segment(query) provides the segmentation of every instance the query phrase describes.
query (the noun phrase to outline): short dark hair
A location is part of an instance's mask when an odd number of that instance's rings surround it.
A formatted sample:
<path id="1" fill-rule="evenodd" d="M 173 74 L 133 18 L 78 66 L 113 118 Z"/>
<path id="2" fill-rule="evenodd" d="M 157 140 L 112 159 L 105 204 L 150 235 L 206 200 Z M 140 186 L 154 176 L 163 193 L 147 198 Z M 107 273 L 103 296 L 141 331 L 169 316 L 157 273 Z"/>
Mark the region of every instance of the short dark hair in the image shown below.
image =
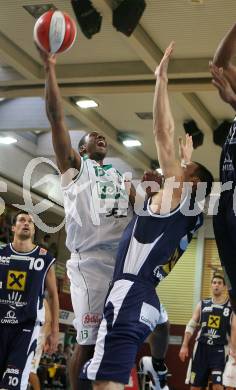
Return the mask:
<path id="1" fill-rule="evenodd" d="M 222 280 L 224 285 L 227 284 L 225 282 L 225 278 L 224 277 L 221 273 L 215 272 L 212 277 L 211 282 L 212 283 L 215 278 L 220 279 Z"/>
<path id="2" fill-rule="evenodd" d="M 207 183 L 206 192 L 206 196 L 208 196 L 210 194 L 212 187 L 214 179 L 211 173 L 206 167 L 201 164 L 197 162 L 194 163 L 198 166 L 197 167 L 195 171 L 195 175 L 199 177 L 200 181 L 203 182 Z"/>
<path id="3" fill-rule="evenodd" d="M 18 211 L 14 216 L 12 220 L 12 225 L 16 225 L 17 220 L 18 216 L 22 214 L 25 215 L 33 215 L 29 212 L 25 211 L 21 210 L 22 211 Z M 34 225 L 35 227 L 35 224 L 33 221 Z"/>
<path id="4" fill-rule="evenodd" d="M 86 133 L 80 140 L 78 146 L 78 150 L 80 150 L 82 146 L 84 146 L 86 144 L 86 140 L 87 136 L 91 133 Z"/>

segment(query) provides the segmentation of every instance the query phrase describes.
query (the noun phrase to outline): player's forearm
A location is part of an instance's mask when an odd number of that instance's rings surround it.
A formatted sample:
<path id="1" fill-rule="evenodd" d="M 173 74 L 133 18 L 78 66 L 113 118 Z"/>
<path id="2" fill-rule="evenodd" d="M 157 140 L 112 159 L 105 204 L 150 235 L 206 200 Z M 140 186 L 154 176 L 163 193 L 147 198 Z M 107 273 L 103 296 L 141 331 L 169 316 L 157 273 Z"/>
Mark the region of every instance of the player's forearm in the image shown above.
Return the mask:
<path id="1" fill-rule="evenodd" d="M 49 121 L 50 121 L 53 126 L 59 122 L 64 121 L 64 111 L 63 109 L 61 96 L 56 77 L 55 65 L 49 65 L 46 69 L 46 109 Z"/>
<path id="2" fill-rule="evenodd" d="M 156 83 L 154 98 L 153 109 L 153 127 L 154 135 L 158 138 L 166 135 L 166 134 L 170 135 L 174 133 L 174 123 L 170 107 L 167 88 L 168 82 L 167 78 L 158 77 Z"/>
<path id="3" fill-rule="evenodd" d="M 213 60 L 213 62 L 216 66 L 225 68 L 225 70 L 229 66 L 232 59 L 236 54 L 236 23 L 228 32 L 224 38 L 223 38 L 218 47 L 215 53 Z"/>
<path id="4" fill-rule="evenodd" d="M 54 294 L 49 296 L 49 300 L 48 301 L 50 309 L 51 317 L 51 333 L 58 333 L 59 329 L 59 302 L 57 293 Z"/>
<path id="5" fill-rule="evenodd" d="M 188 332 L 185 332 L 183 341 L 182 346 L 184 347 L 188 347 L 189 345 L 190 339 L 191 341 L 192 334 Z"/>
<path id="6" fill-rule="evenodd" d="M 52 132 L 52 138 L 54 150 L 59 164 L 59 168 L 63 171 L 72 165 L 72 161 L 74 156 L 69 133 L 66 127 L 64 119 L 64 114 L 61 97 L 56 77 L 55 69 L 55 65 L 49 65 L 46 69 L 46 81 L 45 92 L 46 110 L 48 118 L 51 124 Z"/>

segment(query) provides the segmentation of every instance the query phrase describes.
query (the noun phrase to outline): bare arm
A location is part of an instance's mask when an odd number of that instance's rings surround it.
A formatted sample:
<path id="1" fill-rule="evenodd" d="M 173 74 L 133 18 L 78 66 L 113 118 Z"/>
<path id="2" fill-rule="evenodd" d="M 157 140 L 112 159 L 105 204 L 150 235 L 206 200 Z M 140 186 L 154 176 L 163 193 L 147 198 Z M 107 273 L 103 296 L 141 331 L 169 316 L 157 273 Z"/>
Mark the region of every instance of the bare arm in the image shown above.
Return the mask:
<path id="1" fill-rule="evenodd" d="M 187 326 L 185 331 L 184 338 L 179 354 L 180 359 L 184 362 L 187 357 L 189 357 L 189 343 L 192 336 L 196 327 L 200 320 L 201 312 L 201 303 L 199 302 L 196 307 L 193 313 L 192 317 Z"/>
<path id="2" fill-rule="evenodd" d="M 236 52 L 236 23 L 227 33 L 220 43 L 215 53 L 213 60 L 213 64 L 217 66 L 218 68 L 222 67 L 224 70 L 225 75 L 230 82 L 231 86 L 236 93 L 236 67 L 233 65 L 232 60 L 234 56 L 235 58 Z"/>
<path id="3" fill-rule="evenodd" d="M 45 86 L 45 93 L 46 109 L 47 115 L 51 125 L 52 131 L 52 137 L 53 145 L 57 160 L 58 166 L 62 174 L 70 168 L 80 169 L 80 157 L 79 153 L 75 151 L 72 147 L 69 133 L 65 123 L 64 112 L 60 93 L 57 81 L 55 67 L 56 63 L 56 59 L 55 55 L 50 55 L 41 51 L 40 52 L 41 57 L 44 63 L 46 83 Z"/>
<path id="4" fill-rule="evenodd" d="M 48 336 L 51 332 L 51 327 L 52 319 L 49 305 L 47 299 L 44 299 L 45 312 L 45 316 L 44 331 L 46 338 L 48 337 Z"/>
<path id="5" fill-rule="evenodd" d="M 167 73 L 169 61 L 173 50 L 173 42 L 168 46 L 161 61 L 155 72 L 156 78 L 156 83 L 153 106 L 153 130 L 160 168 L 162 169 L 164 177 L 166 178 L 174 176 L 181 176 L 181 168 L 179 163 L 176 159 L 175 153 L 174 136 L 174 122 L 171 111 L 168 94 L 168 78 Z"/>
<path id="6" fill-rule="evenodd" d="M 232 108 L 236 111 L 236 94 L 233 88 L 233 87 L 227 77 L 223 68 L 219 68 L 215 65 L 212 63 L 210 63 L 210 70 L 213 77 L 212 82 L 214 86 L 218 89 L 219 94 L 223 101 L 230 104 Z"/>
<path id="7" fill-rule="evenodd" d="M 55 271 L 53 266 L 52 265 L 48 272 L 45 281 L 49 296 L 48 297 L 48 301 L 50 309 L 51 315 L 51 332 L 47 338 L 45 350 L 51 353 L 55 351 L 56 351 L 58 341 L 59 323 L 59 302 L 57 289 Z"/>

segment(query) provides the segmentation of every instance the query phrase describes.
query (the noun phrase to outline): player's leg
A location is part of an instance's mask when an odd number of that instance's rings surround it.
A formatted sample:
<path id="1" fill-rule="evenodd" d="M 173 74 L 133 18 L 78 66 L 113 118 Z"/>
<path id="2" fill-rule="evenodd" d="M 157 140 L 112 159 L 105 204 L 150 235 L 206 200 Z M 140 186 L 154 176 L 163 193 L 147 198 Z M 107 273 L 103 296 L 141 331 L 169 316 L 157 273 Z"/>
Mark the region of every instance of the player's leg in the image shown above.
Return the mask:
<path id="1" fill-rule="evenodd" d="M 226 351 L 225 346 L 217 345 L 210 347 L 209 350 L 208 357 L 209 365 L 211 370 L 211 374 L 212 384 L 213 390 L 223 390 L 223 375 L 225 367 L 226 359 Z"/>
<path id="2" fill-rule="evenodd" d="M 86 362 L 92 358 L 94 351 L 94 345 L 81 345 L 77 344 L 75 347 L 73 354 L 71 358 L 69 370 L 70 384 L 71 388 L 75 390 L 87 390 L 92 389 L 91 381 L 87 380 L 82 380 L 79 378 L 79 374 L 82 368 Z"/>
<path id="3" fill-rule="evenodd" d="M 7 389 L 18 390 L 26 390 L 28 384 L 28 380 L 31 368 L 31 364 L 37 345 L 37 341 L 40 329 L 39 325 L 34 326 L 25 324 L 11 326 L 11 334 L 8 339 L 8 353 L 7 357 L 6 368 L 3 374 L 2 382 L 0 386 L 2 388 L 6 387 Z"/>
<path id="4" fill-rule="evenodd" d="M 34 390 L 40 390 L 41 386 L 40 387 L 40 382 L 38 377 L 37 374 L 31 371 L 29 377 L 29 382 L 30 384 L 33 389 Z"/>
<path id="5" fill-rule="evenodd" d="M 226 201 L 221 201 L 219 209 L 218 214 L 214 216 L 213 222 L 214 224 L 214 231 L 218 249 L 221 262 L 224 271 L 226 283 L 228 288 L 231 304 L 234 314 L 232 319 L 231 332 L 231 345 L 232 353 L 235 354 L 235 360 L 236 358 L 236 243 L 235 239 L 236 235 L 236 217 L 235 213 L 233 209 L 232 199 L 230 197 L 226 205 Z"/>
<path id="6" fill-rule="evenodd" d="M 160 314 L 160 308 L 158 299 L 153 288 L 149 297 L 149 290 L 144 288 L 143 285 L 129 280 L 118 280 L 114 284 L 109 294 L 105 305 L 103 318 L 99 330 L 93 358 L 83 369 L 83 374 L 95 382 L 95 389 L 121 389 L 128 383 L 131 370 L 135 364 L 135 360 L 138 349 L 149 334 L 157 325 Z"/>
<path id="7" fill-rule="evenodd" d="M 34 357 L 33 357 L 31 365 L 31 370 L 29 378 L 29 382 L 33 389 L 34 390 L 40 390 L 41 386 L 40 387 L 40 382 L 37 372 L 42 354 L 45 341 L 44 327 L 42 326 L 40 330 L 40 333 L 37 342 L 37 346 Z"/>
<path id="8" fill-rule="evenodd" d="M 3 388 L 2 381 L 3 373 L 5 372 L 6 368 L 7 360 L 8 344 L 9 330 L 7 326 L 0 325 L 0 347 L 1 345 L 0 354 L 0 390 Z"/>
<path id="9" fill-rule="evenodd" d="M 93 384 L 93 390 L 122 390 L 124 389 L 124 385 L 119 383 L 108 381 L 98 381 L 100 382 L 95 381 Z"/>
<path id="10" fill-rule="evenodd" d="M 210 373 L 209 366 L 208 367 L 207 349 L 208 345 L 196 342 L 194 348 L 192 358 L 191 372 L 190 375 L 189 384 L 191 385 L 190 389 L 193 390 L 198 390 L 206 388 L 208 384 L 208 381 Z"/>
<path id="11" fill-rule="evenodd" d="M 94 351 L 94 347 L 96 342 L 97 334 L 102 314 L 105 299 L 108 287 L 108 281 L 107 284 L 107 290 L 105 282 L 100 284 L 100 289 L 91 282 L 90 277 L 89 270 L 84 271 L 80 263 L 79 265 L 78 259 L 72 259 L 67 262 L 67 269 L 70 280 L 70 287 L 72 304 L 75 316 L 74 325 L 77 332 L 77 344 L 74 350 L 71 360 L 69 370 L 70 383 L 72 390 L 87 390 L 91 388 L 91 384 L 89 380 L 81 380 L 79 377 L 81 371 L 85 363 L 92 358 Z"/>
<path id="12" fill-rule="evenodd" d="M 160 316 L 159 323 L 155 329 L 150 335 L 148 339 L 150 346 L 151 352 L 151 356 L 146 356 L 142 358 L 140 362 L 140 366 L 141 372 L 145 374 L 150 376 L 152 383 L 151 388 L 156 390 L 161 389 L 168 390 L 167 381 L 167 374 L 168 370 L 164 360 L 167 352 L 169 339 L 169 326 L 170 328 L 167 312 L 161 304 Z"/>

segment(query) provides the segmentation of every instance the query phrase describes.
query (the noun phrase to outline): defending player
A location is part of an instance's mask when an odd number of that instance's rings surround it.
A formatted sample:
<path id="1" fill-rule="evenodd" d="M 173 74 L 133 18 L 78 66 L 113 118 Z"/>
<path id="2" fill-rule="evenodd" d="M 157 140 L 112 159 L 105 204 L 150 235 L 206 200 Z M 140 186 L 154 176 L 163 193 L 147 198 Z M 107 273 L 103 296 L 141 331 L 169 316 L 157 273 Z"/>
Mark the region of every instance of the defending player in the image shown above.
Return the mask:
<path id="1" fill-rule="evenodd" d="M 124 232 L 119 246 L 112 285 L 105 303 L 104 314 L 99 330 L 93 359 L 84 368 L 82 376 L 95 381 L 93 389 L 122 389 L 128 381 L 130 371 L 134 363 L 138 348 L 161 320 L 160 305 L 155 289 L 156 285 L 169 273 L 187 247 L 194 233 L 202 225 L 202 216 L 201 212 L 194 215 L 185 215 L 185 208 L 189 200 L 192 206 L 196 196 L 197 183 L 206 182 L 204 197 L 210 193 L 212 182 L 212 176 L 206 168 L 196 163 L 188 163 L 183 169 L 175 156 L 174 131 L 174 123 L 170 109 L 167 90 L 168 79 L 167 74 L 169 59 L 173 49 L 173 42 L 166 50 L 162 60 L 156 71 L 157 79 L 154 100 L 154 134 L 160 166 L 166 180 L 164 189 L 150 198 L 146 206 L 146 214 L 142 216 L 135 216 Z M 192 193 L 182 189 L 185 181 L 194 183 Z"/>
<path id="2" fill-rule="evenodd" d="M 55 274 L 53 264 L 55 260 L 45 249 L 41 248 L 33 243 L 33 239 L 35 231 L 34 223 L 31 215 L 22 211 L 17 214 L 13 223 L 12 230 L 14 234 L 14 238 L 12 243 L 0 246 L 0 344 L 1 348 L 0 357 L 0 389 L 8 389 L 23 390 L 27 388 L 28 380 L 31 368 L 31 364 L 37 344 L 37 340 L 41 324 L 44 322 L 44 309 L 43 305 L 44 289 L 47 288 L 49 296 L 49 301 L 52 317 L 52 323 L 51 332 L 46 341 L 47 346 L 50 353 L 56 349 L 58 338 L 58 312 L 59 308 Z"/>
<path id="3" fill-rule="evenodd" d="M 231 327 L 231 352 L 236 360 L 236 239 L 236 213 L 234 200 L 236 184 L 236 121 L 234 119 L 222 150 L 220 162 L 220 179 L 223 185 L 220 198 L 218 211 L 213 220 L 214 224 L 214 231 L 220 258 L 225 274 L 226 283 L 228 287 L 232 307 L 234 314 Z M 213 78 L 213 83 L 218 90 L 222 100 L 231 105 L 231 107 L 236 111 L 236 68 L 233 62 L 236 52 L 236 24 L 229 31 L 220 43 L 213 58 L 213 63 L 210 63 L 210 68 Z"/>

